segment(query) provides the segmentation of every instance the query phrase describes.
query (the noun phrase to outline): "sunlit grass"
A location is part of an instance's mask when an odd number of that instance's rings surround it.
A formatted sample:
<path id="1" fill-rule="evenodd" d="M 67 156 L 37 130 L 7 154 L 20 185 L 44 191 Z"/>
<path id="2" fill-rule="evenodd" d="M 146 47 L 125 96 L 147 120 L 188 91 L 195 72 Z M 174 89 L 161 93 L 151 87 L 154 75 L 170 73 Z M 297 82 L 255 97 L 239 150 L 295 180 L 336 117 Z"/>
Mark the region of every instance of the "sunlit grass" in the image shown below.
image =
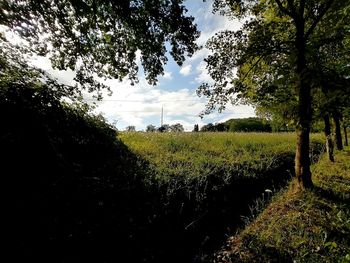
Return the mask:
<path id="1" fill-rule="evenodd" d="M 252 175 L 247 171 L 241 167 L 248 167 L 252 169 L 264 170 L 274 164 L 279 157 L 286 155 L 293 155 L 295 150 L 295 133 L 121 133 L 119 136 L 126 145 L 134 152 L 149 162 L 151 167 L 155 170 L 159 176 L 197 176 L 206 175 L 218 172 L 225 174 L 229 174 L 234 170 L 246 175 Z M 312 141 L 322 143 L 323 141 L 322 136 L 315 133 L 312 137 Z"/>

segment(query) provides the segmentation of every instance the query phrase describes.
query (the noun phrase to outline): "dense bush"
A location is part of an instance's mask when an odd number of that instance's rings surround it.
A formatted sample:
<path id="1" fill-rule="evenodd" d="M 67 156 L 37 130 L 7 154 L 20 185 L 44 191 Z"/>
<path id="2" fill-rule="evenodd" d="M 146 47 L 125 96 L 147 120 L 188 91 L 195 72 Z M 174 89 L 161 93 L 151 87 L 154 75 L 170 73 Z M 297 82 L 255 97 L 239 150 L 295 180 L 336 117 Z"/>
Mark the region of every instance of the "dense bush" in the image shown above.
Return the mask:
<path id="1" fill-rule="evenodd" d="M 229 121 L 226 122 L 227 125 L 229 125 L 229 131 L 236 132 L 270 132 L 272 131 L 271 126 L 268 122 L 269 121 L 258 118 L 247 118 L 245 119 L 233 119 Z"/>
<path id="2" fill-rule="evenodd" d="M 29 87 L 20 85 L 9 85 L 6 89 L 2 89 L 0 97 L 0 111 L 2 123 L 1 136 L 2 175 L 6 180 L 6 187 L 9 191 L 11 232 L 16 241 L 13 247 L 15 251 L 13 255 L 15 261 L 22 259 L 38 262 L 103 262 L 109 259 L 131 258 L 136 261 L 142 261 L 147 254 L 139 243 L 142 239 L 137 236 L 151 236 L 151 229 L 146 227 L 149 223 L 149 215 L 153 215 L 158 203 L 153 198 L 143 181 L 145 170 L 136 156 L 131 153 L 123 143 L 116 139 L 116 132 L 99 117 L 90 116 L 83 107 L 74 107 L 63 104 L 57 99 L 50 89 Z"/>

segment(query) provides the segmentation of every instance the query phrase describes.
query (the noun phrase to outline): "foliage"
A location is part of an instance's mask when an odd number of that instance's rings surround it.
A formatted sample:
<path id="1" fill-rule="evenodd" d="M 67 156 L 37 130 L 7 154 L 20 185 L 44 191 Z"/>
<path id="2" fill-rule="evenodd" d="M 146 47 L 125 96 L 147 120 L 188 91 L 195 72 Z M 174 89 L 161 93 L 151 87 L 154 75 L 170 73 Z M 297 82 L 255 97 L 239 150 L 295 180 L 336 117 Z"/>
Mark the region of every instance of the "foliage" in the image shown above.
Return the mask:
<path id="1" fill-rule="evenodd" d="M 173 132 L 183 132 L 184 130 L 184 128 L 182 124 L 178 123 L 174 124 L 170 126 L 170 131 Z"/>
<path id="2" fill-rule="evenodd" d="M 274 198 L 273 202 L 261 213 L 256 220 L 249 225 L 238 235 L 230 237 L 226 246 L 217 255 L 217 262 L 266 262 L 274 260 L 286 262 L 349 262 L 350 256 L 349 238 L 350 234 L 350 211 L 349 200 L 350 196 L 349 177 L 349 148 L 345 152 L 336 154 L 337 162 L 331 164 L 325 155 L 318 164 L 313 167 L 316 187 L 313 192 L 305 192 L 295 191 L 295 182 L 291 183 L 289 187 Z"/>
<path id="3" fill-rule="evenodd" d="M 135 132 L 136 130 L 135 126 L 127 126 L 125 129 L 126 132 Z"/>
<path id="4" fill-rule="evenodd" d="M 29 65 L 24 54 L 26 48 L 20 46 L 16 46 L 3 39 L 3 41 L 0 40 L 0 88 L 4 93 L 8 88 L 8 86 L 19 85 L 20 87 L 27 86 L 33 89 L 35 88 L 39 90 L 44 89 L 52 89 L 48 91 L 55 99 L 59 100 L 65 97 L 75 102 L 79 101 L 81 93 L 73 87 L 60 84 L 46 72 L 35 67 Z"/>
<path id="5" fill-rule="evenodd" d="M 168 124 L 164 124 L 157 129 L 159 132 L 169 132 L 170 130 L 170 125 Z"/>
<path id="6" fill-rule="evenodd" d="M 151 199 L 142 180 L 144 172 L 138 163 L 137 158 L 128 151 L 126 146 L 116 139 L 116 131 L 99 116 L 91 116 L 84 107 L 69 105 L 60 101 L 52 89 L 43 85 L 39 87 L 14 83 L 2 88 L 0 94 L 0 111 L 2 122 L 0 145 L 2 160 L 2 175 L 9 195 L 8 204 L 9 228 L 12 236 L 21 241 L 13 245 L 14 252 L 11 257 L 15 261 L 43 261 L 60 262 L 79 257 L 78 261 L 98 261 L 108 258 L 111 254 L 107 246 L 113 246 L 113 252 L 117 248 L 128 256 L 134 253 L 128 251 L 134 242 L 128 242 L 128 235 L 140 234 L 148 216 L 137 212 L 137 207 L 142 207 L 141 211 L 151 210 L 151 205 L 139 201 Z M 137 226 L 129 222 L 130 218 L 139 218 L 140 222 Z M 106 254 L 101 257 L 102 250 Z"/>
<path id="7" fill-rule="evenodd" d="M 155 132 L 156 130 L 156 126 L 155 126 L 151 124 L 149 125 L 147 125 L 146 130 L 146 132 Z"/>
<path id="8" fill-rule="evenodd" d="M 271 127 L 269 123 L 265 120 L 257 118 L 249 118 L 245 119 L 233 119 L 225 122 L 229 125 L 229 131 L 236 132 L 271 132 Z"/>
<path id="9" fill-rule="evenodd" d="M 307 65 L 311 71 L 324 71 L 323 67 L 334 73 L 336 67 L 340 68 L 345 65 L 339 62 L 347 52 L 342 41 L 348 36 L 345 20 L 349 19 L 348 4 L 344 1 L 299 1 L 214 1 L 214 10 L 230 17 L 251 17 L 251 19 L 246 19 L 241 30 L 234 32 L 229 30 L 218 33 L 205 44 L 214 53 L 205 59 L 209 73 L 215 82 L 211 85 L 205 83 L 199 88 L 198 93 L 210 99 L 205 113 L 212 111 L 218 104 L 220 112 L 225 108 L 225 104 L 231 101 L 235 102 L 239 100 L 272 110 L 276 113 L 286 114 L 287 119 L 295 119 L 297 113 L 295 109 L 297 104 L 297 91 L 294 87 L 296 79 L 294 72 L 296 65 L 297 48 L 295 43 L 297 29 L 296 24 L 299 18 L 295 17 L 297 12 L 304 8 L 307 14 L 304 19 L 305 33 L 305 40 L 308 46 L 306 54 Z M 333 64 L 326 64 L 325 59 L 330 60 L 329 50 L 333 45 L 339 48 L 333 50 L 332 57 Z M 310 82 L 315 81 L 310 79 L 320 76 L 314 72 L 307 75 Z M 236 66 L 238 70 L 237 75 L 235 70 Z"/>
<path id="10" fill-rule="evenodd" d="M 215 131 L 215 125 L 213 123 L 209 123 L 207 124 L 202 126 L 200 130 L 202 132 L 211 132 Z"/>
<path id="11" fill-rule="evenodd" d="M 204 132 L 228 132 L 226 131 L 233 132 L 270 132 L 271 130 L 270 122 L 268 121 L 269 120 L 252 117 L 251 118 L 233 119 L 228 120 L 222 123 L 218 123 L 214 124 L 210 123 L 206 125 L 202 126 L 201 131 Z"/>
<path id="12" fill-rule="evenodd" d="M 127 77 L 133 82 L 137 81 L 138 66 L 136 53 L 140 52 L 141 63 L 149 83 L 156 84 L 158 74 L 163 74 L 163 67 L 167 60 L 167 46 L 171 46 L 170 53 L 176 62 L 181 65 L 187 55 L 192 55 L 197 48 L 195 41 L 199 34 L 193 21 L 193 17 L 185 15 L 187 11 L 183 4 L 183 0 L 163 1 L 144 0 L 120 1 L 99 0 L 93 1 L 71 1 L 65 0 L 53 1 L 49 0 L 37 1 L 28 0 L 24 1 L 6 0 L 1 2 L 0 17 L 0 25 L 5 26 L 12 32 L 18 35 L 27 42 L 30 49 L 39 55 L 48 55 L 54 68 L 62 70 L 68 68 L 77 71 L 76 80 L 81 84 L 95 82 L 90 88 L 97 91 L 102 87 L 94 81 L 93 73 L 102 78 L 115 78 L 121 80 Z"/>

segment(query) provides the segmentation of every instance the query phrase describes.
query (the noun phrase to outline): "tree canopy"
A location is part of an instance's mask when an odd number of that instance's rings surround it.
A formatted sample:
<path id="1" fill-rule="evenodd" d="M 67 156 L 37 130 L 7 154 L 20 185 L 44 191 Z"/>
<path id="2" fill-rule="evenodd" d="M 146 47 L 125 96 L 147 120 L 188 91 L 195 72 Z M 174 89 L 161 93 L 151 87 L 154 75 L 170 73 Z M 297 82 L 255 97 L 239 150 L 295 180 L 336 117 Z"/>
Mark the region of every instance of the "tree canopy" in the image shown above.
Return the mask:
<path id="1" fill-rule="evenodd" d="M 308 75 L 308 79 L 313 82 L 320 81 L 331 74 L 334 80 L 349 70 L 349 65 L 343 61 L 348 61 L 349 39 L 349 29 L 346 21 L 350 20 L 350 9 L 347 1 L 296 1 L 215 1 L 214 10 L 230 17 L 246 18 L 242 29 L 235 31 L 226 30 L 218 33 L 208 41 L 206 45 L 213 53 L 205 59 L 208 71 L 215 84 L 203 83 L 198 90 L 199 95 L 207 96 L 210 100 L 204 113 L 208 113 L 218 107 L 219 111 L 223 110 L 228 102 L 240 102 L 269 107 L 286 105 L 286 102 L 296 108 L 298 94 L 295 86 L 296 78 L 294 70 L 296 66 L 296 29 L 294 20 L 297 10 L 303 8 L 306 14 L 304 18 L 305 31 L 304 36 L 308 48 L 305 54 L 310 70 L 314 75 Z"/>
<path id="2" fill-rule="evenodd" d="M 138 78 L 138 67 L 137 52 L 140 52 L 140 61 L 149 84 L 156 84 L 158 75 L 163 74 L 163 66 L 168 62 L 167 51 L 180 66 L 186 57 L 193 54 L 197 48 L 195 41 L 199 35 L 193 17 L 187 15 L 187 10 L 183 4 L 183 0 L 166 0 L 162 1 L 144 0 L 113 1 L 109 0 L 81 0 L 77 1 L 61 0 L 54 1 L 48 0 L 37 1 L 33 0 L 20 1 L 14 0 L 3 0 L 0 7 L 0 24 L 27 41 L 30 50 L 40 55 L 49 55 L 53 67 L 61 70 L 68 69 L 76 70 L 77 74 L 76 79 L 81 84 L 94 82 L 93 74 L 101 78 L 115 78 L 121 80 L 127 77 L 133 84 Z M 89 87 L 90 91 L 102 88 L 94 85 Z"/>

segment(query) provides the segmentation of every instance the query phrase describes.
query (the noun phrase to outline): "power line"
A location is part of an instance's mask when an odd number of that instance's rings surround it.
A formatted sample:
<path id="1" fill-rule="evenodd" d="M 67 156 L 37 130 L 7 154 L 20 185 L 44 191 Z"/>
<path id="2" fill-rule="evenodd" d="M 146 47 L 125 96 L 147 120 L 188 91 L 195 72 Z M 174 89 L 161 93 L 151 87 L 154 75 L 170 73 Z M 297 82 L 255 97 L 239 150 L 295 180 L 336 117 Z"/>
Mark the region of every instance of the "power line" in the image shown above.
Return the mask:
<path id="1" fill-rule="evenodd" d="M 83 100 L 90 101 L 101 102 L 105 101 L 120 102 L 139 102 L 148 103 L 153 103 L 170 102 L 202 102 L 204 101 L 196 100 L 159 100 L 154 102 L 150 102 L 142 100 L 128 100 L 110 99 L 103 99 L 99 101 L 100 100 L 94 99 L 85 99 Z"/>
<path id="2" fill-rule="evenodd" d="M 121 110 L 123 111 L 116 110 L 116 113 L 120 112 L 129 113 L 155 113 L 159 114 L 159 110 L 144 110 L 140 111 L 128 110 Z M 187 112 L 189 111 L 166 111 L 166 113 L 177 113 L 185 115 L 194 115 Z M 222 115 L 223 114 L 235 114 L 235 112 L 221 112 L 223 113 L 218 113 L 218 114 Z M 214 112 L 216 113 L 218 112 Z"/>

